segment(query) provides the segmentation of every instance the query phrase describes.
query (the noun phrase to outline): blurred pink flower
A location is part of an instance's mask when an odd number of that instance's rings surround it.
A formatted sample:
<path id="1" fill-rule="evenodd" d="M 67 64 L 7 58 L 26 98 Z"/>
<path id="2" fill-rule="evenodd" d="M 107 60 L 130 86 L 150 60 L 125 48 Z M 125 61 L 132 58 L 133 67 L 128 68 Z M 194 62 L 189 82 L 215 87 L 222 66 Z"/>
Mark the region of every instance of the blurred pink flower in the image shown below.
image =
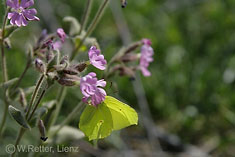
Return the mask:
<path id="1" fill-rule="evenodd" d="M 83 102 L 88 102 L 89 97 L 91 100 L 92 105 L 96 106 L 100 104 L 104 101 L 106 95 L 107 95 L 104 89 L 100 88 L 101 87 L 105 87 L 107 82 L 102 79 L 103 80 L 97 80 L 96 75 L 94 72 L 92 72 L 87 75 L 81 78 L 80 85 L 80 89 L 83 95 L 84 95 L 83 100 Z"/>
<path id="2" fill-rule="evenodd" d="M 104 58 L 103 54 L 102 56 L 100 51 L 101 50 L 99 50 L 94 46 L 92 46 L 89 51 L 88 53 L 90 62 L 92 65 L 101 70 L 105 70 L 107 62 Z"/>
<path id="3" fill-rule="evenodd" d="M 62 42 L 60 41 L 56 41 L 52 43 L 52 46 L 53 50 L 59 51 L 62 47 Z"/>
<path id="4" fill-rule="evenodd" d="M 66 34 L 62 28 L 58 28 L 57 30 L 57 34 L 63 43 L 65 42 Z"/>
<path id="5" fill-rule="evenodd" d="M 11 8 L 12 12 L 8 13 L 8 19 L 11 19 L 10 22 L 13 25 L 17 25 L 18 27 L 22 26 L 26 26 L 28 23 L 28 21 L 39 21 L 39 18 L 35 16 L 37 13 L 36 9 L 27 9 L 30 7 L 33 5 L 34 5 L 34 0 L 21 0 L 21 2 L 18 1 L 20 0 L 7 0 L 6 2 L 7 6 L 9 6 Z"/>
<path id="6" fill-rule="evenodd" d="M 149 65 L 150 62 L 153 62 L 153 57 L 152 57 L 154 53 L 153 48 L 151 46 L 151 41 L 148 39 L 144 39 L 142 40 L 143 46 L 141 48 L 141 53 L 140 62 L 139 69 L 142 71 L 143 75 L 147 77 L 147 76 L 151 76 L 151 72 L 147 69 Z"/>

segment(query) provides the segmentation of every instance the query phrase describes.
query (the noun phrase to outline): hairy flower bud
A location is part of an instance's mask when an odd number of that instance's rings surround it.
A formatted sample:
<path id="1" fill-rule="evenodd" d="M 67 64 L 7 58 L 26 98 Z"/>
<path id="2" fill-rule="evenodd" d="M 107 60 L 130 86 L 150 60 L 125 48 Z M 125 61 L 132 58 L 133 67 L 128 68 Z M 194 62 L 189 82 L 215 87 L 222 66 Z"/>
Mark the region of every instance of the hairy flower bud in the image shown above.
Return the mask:
<path id="1" fill-rule="evenodd" d="M 70 67 L 63 69 L 63 72 L 70 75 L 76 75 L 80 72 L 74 67 L 76 66 L 70 66 Z"/>
<path id="2" fill-rule="evenodd" d="M 9 39 L 10 38 L 5 38 L 4 41 L 4 46 L 8 49 L 12 48 L 11 47 L 11 43 Z"/>
<path id="3" fill-rule="evenodd" d="M 48 34 L 47 35 L 47 30 L 45 29 L 43 29 L 37 42 L 37 45 L 41 45 L 39 44 L 46 38 Z"/>
<path id="4" fill-rule="evenodd" d="M 122 8 L 125 8 L 127 4 L 127 0 L 121 0 Z"/>
<path id="5" fill-rule="evenodd" d="M 52 49 L 53 47 L 53 43 L 54 37 L 52 37 L 46 41 L 43 42 L 41 49 L 46 49 L 44 48 Z"/>
<path id="6" fill-rule="evenodd" d="M 119 75 L 122 76 L 128 76 L 132 78 L 136 77 L 135 76 L 135 70 L 137 70 L 133 67 L 129 67 L 118 65 L 111 69 L 112 72 L 119 71 Z"/>
<path id="7" fill-rule="evenodd" d="M 36 58 L 38 59 L 35 59 L 35 66 L 38 71 L 42 73 L 46 72 L 45 71 L 46 66 L 45 66 L 44 62 L 40 59 Z"/>
<path id="8" fill-rule="evenodd" d="M 38 128 L 41 136 L 40 139 L 45 142 L 48 138 L 47 136 L 46 138 L 46 130 L 44 124 L 45 123 L 41 120 L 39 120 L 38 124 Z"/>
<path id="9" fill-rule="evenodd" d="M 123 62 L 128 62 L 135 61 L 139 59 L 138 54 L 130 53 L 125 54 L 124 56 L 122 56 L 120 60 Z"/>
<path id="10" fill-rule="evenodd" d="M 77 65 L 76 66 L 75 68 L 80 72 L 84 71 L 86 69 L 87 65 L 87 64 L 88 63 L 84 62 L 82 63 L 81 63 Z"/>
<path id="11" fill-rule="evenodd" d="M 65 42 L 66 34 L 62 28 L 58 28 L 57 30 L 57 34 L 62 42 L 63 44 Z"/>
<path id="12" fill-rule="evenodd" d="M 66 74 L 64 75 L 58 79 L 58 83 L 64 86 L 71 86 L 78 85 L 80 82 L 80 77 L 79 77 L 75 75 L 72 75 Z"/>
<path id="13" fill-rule="evenodd" d="M 125 54 L 135 51 L 140 45 L 141 47 L 142 42 L 138 41 L 140 42 L 136 42 L 132 44 L 126 48 L 124 54 Z"/>

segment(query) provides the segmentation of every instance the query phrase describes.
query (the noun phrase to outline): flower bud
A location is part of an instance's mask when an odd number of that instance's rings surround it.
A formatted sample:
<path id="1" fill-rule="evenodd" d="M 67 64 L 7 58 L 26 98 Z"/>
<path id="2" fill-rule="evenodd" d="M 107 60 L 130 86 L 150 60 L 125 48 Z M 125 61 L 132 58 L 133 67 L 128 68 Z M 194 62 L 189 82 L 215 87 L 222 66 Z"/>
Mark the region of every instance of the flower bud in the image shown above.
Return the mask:
<path id="1" fill-rule="evenodd" d="M 127 4 L 127 0 L 121 0 L 122 6 L 122 8 L 125 8 Z"/>
<path id="2" fill-rule="evenodd" d="M 65 73 L 71 75 L 77 75 L 79 72 L 77 69 L 76 70 L 74 66 L 70 66 L 70 67 L 63 69 L 63 73 Z"/>
<path id="3" fill-rule="evenodd" d="M 41 120 L 39 120 L 38 124 L 38 128 L 41 136 L 40 139 L 45 142 L 48 138 L 47 136 L 46 138 L 46 130 L 44 124 L 45 123 Z"/>
<path id="4" fill-rule="evenodd" d="M 48 48 L 48 49 L 52 49 L 53 47 L 52 48 L 53 44 L 52 46 L 53 42 L 53 37 L 49 39 L 43 43 L 41 49 Z"/>
<path id="5" fill-rule="evenodd" d="M 35 59 L 35 66 L 38 71 L 42 73 L 46 72 L 45 71 L 45 67 L 46 69 L 44 62 L 40 59 L 36 58 L 38 59 Z"/>
<path id="6" fill-rule="evenodd" d="M 4 46 L 8 49 L 12 48 L 11 47 L 11 43 L 9 39 L 10 38 L 5 38 L 4 41 Z"/>
<path id="7" fill-rule="evenodd" d="M 134 78 L 135 76 L 135 68 L 133 67 L 129 67 L 117 65 L 118 66 L 115 66 L 112 70 L 112 72 L 119 71 L 119 75 L 122 76 L 129 76 L 130 78 Z"/>
<path id="8" fill-rule="evenodd" d="M 87 64 L 88 63 L 84 62 L 79 64 L 76 66 L 76 69 L 80 72 L 84 71 L 87 66 Z"/>
<path id="9" fill-rule="evenodd" d="M 137 42 L 132 44 L 128 47 L 127 47 L 124 53 L 125 54 L 129 53 L 135 50 L 141 45 L 142 45 L 142 42 Z"/>
<path id="10" fill-rule="evenodd" d="M 138 60 L 138 55 L 133 53 L 129 53 L 125 54 L 124 56 L 122 56 L 120 60 L 123 62 L 129 62 Z"/>
<path id="11" fill-rule="evenodd" d="M 37 42 L 37 45 L 41 45 L 39 44 L 46 38 L 48 34 L 47 35 L 47 30 L 45 29 L 43 30 L 42 30 L 41 34 Z"/>
<path id="12" fill-rule="evenodd" d="M 58 79 L 58 83 L 64 86 L 71 86 L 78 85 L 80 82 L 80 77 L 79 77 L 75 75 L 72 75 L 66 74 L 64 75 Z"/>

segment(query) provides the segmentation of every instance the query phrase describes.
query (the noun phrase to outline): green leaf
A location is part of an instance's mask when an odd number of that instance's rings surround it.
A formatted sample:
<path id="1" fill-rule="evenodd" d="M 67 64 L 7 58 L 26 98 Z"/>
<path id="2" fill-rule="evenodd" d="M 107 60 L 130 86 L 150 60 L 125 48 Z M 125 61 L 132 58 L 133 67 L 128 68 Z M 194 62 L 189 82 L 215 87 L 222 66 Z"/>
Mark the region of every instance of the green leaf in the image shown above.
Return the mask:
<path id="1" fill-rule="evenodd" d="M 126 127 L 132 125 L 137 125 L 138 123 L 138 116 L 135 110 L 128 105 L 110 96 L 106 96 L 104 102 L 110 110 L 111 112 L 113 123 L 113 130 L 118 130 Z"/>
<path id="2" fill-rule="evenodd" d="M 113 130 L 118 130 L 127 127 L 131 125 L 137 125 L 138 121 L 138 116 L 135 110 L 129 106 L 110 96 L 106 96 L 106 97 L 103 103 L 98 105 L 98 107 L 93 107 L 95 106 L 88 105 L 83 112 L 80 118 L 79 128 L 82 130 L 89 139 L 89 140 L 98 139 L 104 138 L 110 135 Z"/>
<path id="3" fill-rule="evenodd" d="M 64 22 L 67 24 L 70 24 L 70 28 L 69 35 L 72 36 L 78 34 L 79 31 L 81 26 L 80 25 L 80 24 L 76 18 L 69 16 L 68 16 L 64 18 L 63 21 Z"/>
<path id="4" fill-rule="evenodd" d="M 18 27 L 11 25 L 9 25 L 5 27 L 5 31 L 4 36 L 6 38 L 10 36 L 11 34 L 12 36 L 12 34 Z M 0 29 L 0 36 L 2 33 L 2 29 Z M 1 38 L 0 37 L 0 39 L 1 39 Z"/>
<path id="5" fill-rule="evenodd" d="M 22 113 L 21 111 L 14 107 L 10 105 L 9 105 L 8 109 L 11 116 L 12 116 L 15 121 L 23 127 L 27 129 L 30 129 L 30 127 L 27 122 L 25 117 Z"/>
<path id="6" fill-rule="evenodd" d="M 7 88 L 10 86 L 11 86 L 19 80 L 19 78 L 16 78 L 12 79 L 4 83 L 2 83 L 0 84 L 0 88 L 4 87 Z"/>

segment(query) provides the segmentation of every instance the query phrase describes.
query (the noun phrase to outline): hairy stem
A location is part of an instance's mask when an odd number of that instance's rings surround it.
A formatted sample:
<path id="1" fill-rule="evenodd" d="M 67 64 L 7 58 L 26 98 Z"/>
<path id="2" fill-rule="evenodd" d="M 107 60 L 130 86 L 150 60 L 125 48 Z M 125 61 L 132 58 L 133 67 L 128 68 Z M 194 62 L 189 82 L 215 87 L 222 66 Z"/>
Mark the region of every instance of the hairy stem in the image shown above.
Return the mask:
<path id="1" fill-rule="evenodd" d="M 46 75 L 42 74 L 38 82 L 37 83 L 32 96 L 29 106 L 28 110 L 26 114 L 26 118 L 28 122 L 30 121 L 37 108 L 40 103 L 40 100 L 41 102 L 43 96 L 44 96 L 46 90 L 44 89 L 37 102 L 33 109 L 32 113 L 30 114 L 31 109 L 33 104 L 34 104 L 36 97 L 38 94 L 39 90 L 41 87 L 43 80 L 45 76 Z M 16 140 L 15 144 L 15 148 L 17 148 L 17 146 L 22 138 L 22 137 L 26 130 L 22 127 L 21 127 L 17 137 Z M 15 153 L 16 153 L 17 149 L 16 150 L 12 155 L 11 153 L 11 157 L 14 157 Z"/>
<path id="2" fill-rule="evenodd" d="M 85 10 L 82 20 L 80 29 L 78 34 L 82 34 L 80 33 L 82 32 L 84 28 L 86 28 L 87 21 L 90 14 L 91 9 L 92 5 L 92 0 L 87 0 L 87 4 Z"/>
<path id="3" fill-rule="evenodd" d="M 6 64 L 6 60 L 4 46 L 5 32 L 5 28 L 7 21 L 8 10 L 7 10 L 4 16 L 3 24 L 2 27 L 1 42 L 1 58 L 2 68 L 3 82 L 9 81 L 8 80 L 7 69 Z"/>
<path id="4" fill-rule="evenodd" d="M 28 119 L 29 114 L 32 107 L 32 105 L 33 105 L 39 90 L 44 78 L 44 74 L 42 74 L 37 83 L 34 91 L 30 102 L 29 105 L 26 115 L 26 119 Z"/>
<path id="5" fill-rule="evenodd" d="M 5 28 L 7 21 L 8 10 L 7 8 L 4 18 L 2 28 L 1 41 L 0 46 L 1 44 L 1 62 L 3 79 L 3 83 L 7 81 L 8 81 L 8 76 L 7 71 L 6 60 L 4 48 L 4 44 L 5 32 Z M 6 94 L 7 90 L 5 86 L 4 89 L 4 99 L 5 107 L 2 119 L 0 126 L 0 136 L 2 135 L 3 129 L 6 121 L 8 105 Z"/>
<path id="6" fill-rule="evenodd" d="M 39 99 L 35 106 L 34 106 L 33 110 L 28 119 L 28 121 L 30 121 L 37 108 L 40 103 L 40 102 L 42 99 L 46 91 L 47 90 L 43 90 L 42 94 L 41 94 Z"/>
<path id="7" fill-rule="evenodd" d="M 77 47 L 76 46 L 72 53 L 71 60 L 73 60 L 76 56 L 77 55 L 79 50 L 87 37 L 92 33 L 95 27 L 99 21 L 99 20 L 103 13 L 109 1 L 110 0 L 104 0 L 103 4 L 100 7 L 95 17 L 89 27 L 85 35 L 82 39 L 80 43 L 79 43 Z"/>

